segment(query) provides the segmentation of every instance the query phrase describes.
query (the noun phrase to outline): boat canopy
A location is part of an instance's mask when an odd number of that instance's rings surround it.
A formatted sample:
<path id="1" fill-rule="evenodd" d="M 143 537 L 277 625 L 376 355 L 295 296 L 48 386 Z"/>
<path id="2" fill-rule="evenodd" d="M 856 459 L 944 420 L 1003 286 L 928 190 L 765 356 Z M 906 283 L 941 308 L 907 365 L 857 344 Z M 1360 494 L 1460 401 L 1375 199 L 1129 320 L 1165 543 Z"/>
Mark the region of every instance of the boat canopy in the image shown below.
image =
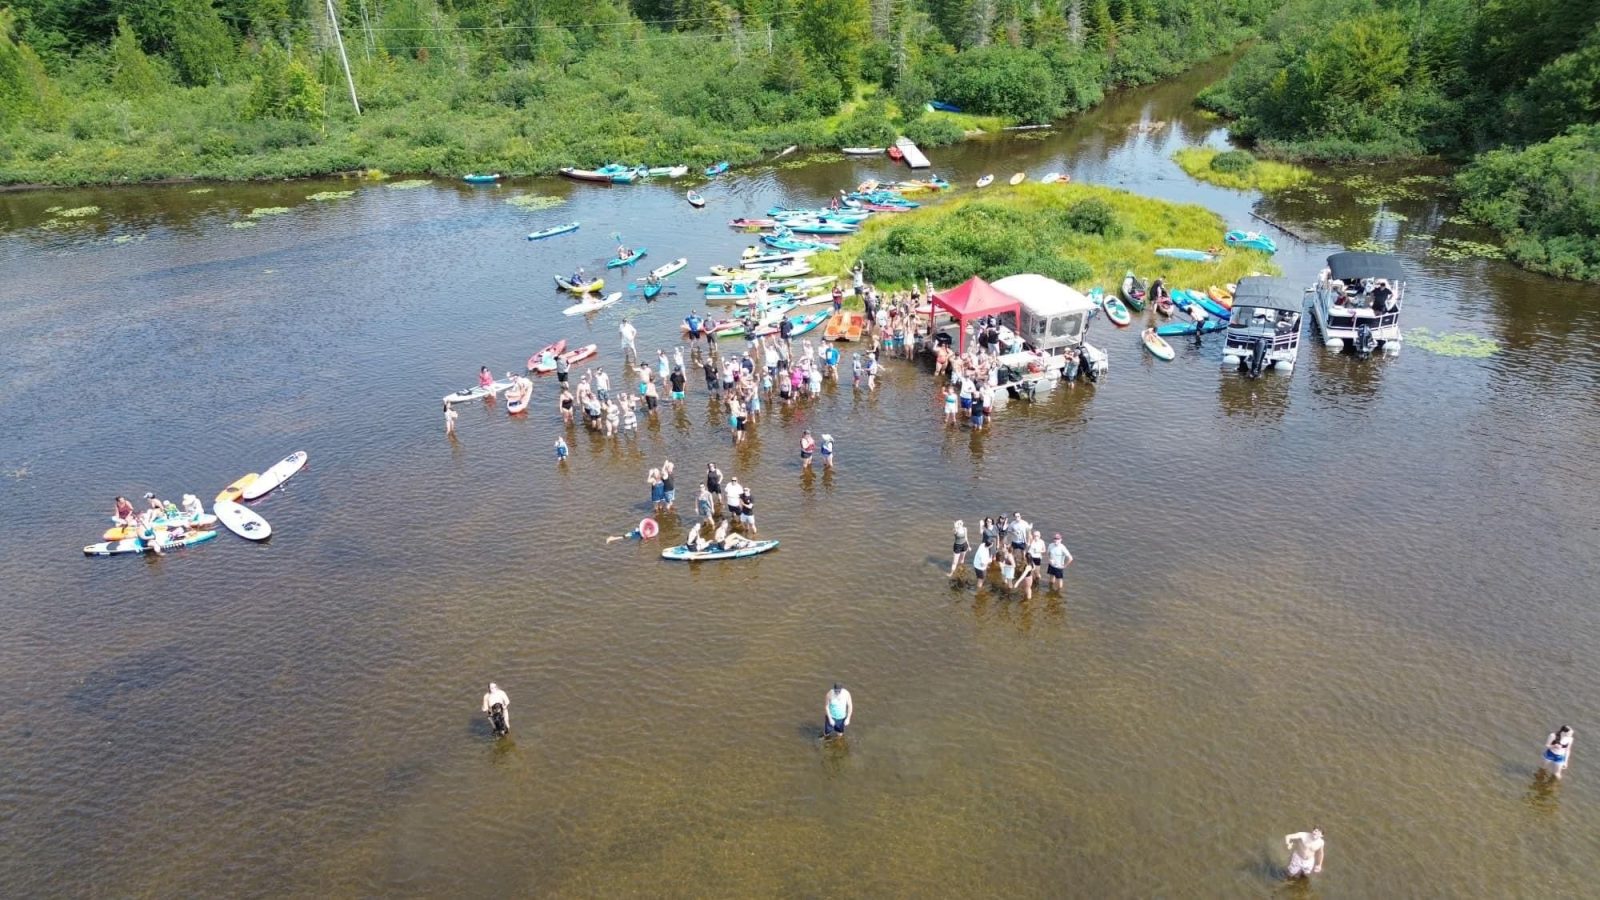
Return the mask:
<path id="1" fill-rule="evenodd" d="M 1089 299 L 1072 287 L 1038 274 L 1026 273 L 1006 277 L 993 282 L 993 287 L 1014 298 L 1030 313 L 1041 318 L 1047 318 L 1092 310 L 1096 307 Z"/>
<path id="2" fill-rule="evenodd" d="M 1300 312 L 1305 306 L 1305 288 L 1293 280 L 1279 277 L 1251 276 L 1239 279 L 1233 294 L 1233 308 L 1246 307 L 1263 308 L 1289 312 Z"/>
<path id="3" fill-rule="evenodd" d="M 931 299 L 931 305 L 935 313 L 942 310 L 956 319 L 960 325 L 960 332 L 958 336 L 958 352 L 964 352 L 965 329 L 969 321 L 987 316 L 996 316 L 1009 313 L 1015 317 L 1019 311 L 1020 305 L 1016 298 L 998 290 L 980 277 L 974 276 L 956 287 L 934 293 Z"/>
<path id="4" fill-rule="evenodd" d="M 1393 255 L 1358 251 L 1347 251 L 1334 254 L 1327 258 L 1327 262 L 1331 277 L 1345 282 L 1352 279 L 1383 278 L 1395 283 L 1404 279 L 1404 273 L 1400 260 Z"/>

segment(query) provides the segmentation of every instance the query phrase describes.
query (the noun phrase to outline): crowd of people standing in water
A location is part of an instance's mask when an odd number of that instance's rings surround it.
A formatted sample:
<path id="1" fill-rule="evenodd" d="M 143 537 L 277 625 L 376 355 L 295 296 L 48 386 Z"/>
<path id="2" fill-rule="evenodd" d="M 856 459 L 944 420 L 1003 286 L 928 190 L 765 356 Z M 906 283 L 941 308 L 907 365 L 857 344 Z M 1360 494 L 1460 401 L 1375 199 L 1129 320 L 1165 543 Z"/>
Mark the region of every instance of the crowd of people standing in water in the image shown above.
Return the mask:
<path id="1" fill-rule="evenodd" d="M 969 530 L 963 520 L 956 520 L 953 525 L 952 559 L 949 574 L 951 579 L 961 579 L 964 559 L 969 551 L 973 552 L 971 568 L 980 590 L 990 583 L 991 574 L 998 574 L 998 588 L 1008 592 L 1020 593 L 1024 600 L 1032 598 L 1034 586 L 1042 582 L 1044 589 L 1060 592 L 1064 587 L 1065 569 L 1075 561 L 1058 531 L 1047 544 L 1042 534 L 1017 511 L 1008 516 L 986 517 L 981 520 L 978 547 L 973 551 Z"/>

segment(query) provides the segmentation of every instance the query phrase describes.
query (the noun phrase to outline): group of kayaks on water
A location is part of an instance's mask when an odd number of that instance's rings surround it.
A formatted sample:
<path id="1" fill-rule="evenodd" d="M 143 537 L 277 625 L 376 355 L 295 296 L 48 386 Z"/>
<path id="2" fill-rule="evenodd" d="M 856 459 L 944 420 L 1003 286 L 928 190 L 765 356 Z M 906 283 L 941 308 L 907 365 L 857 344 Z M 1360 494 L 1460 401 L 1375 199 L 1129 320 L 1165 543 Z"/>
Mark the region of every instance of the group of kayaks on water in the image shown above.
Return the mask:
<path id="1" fill-rule="evenodd" d="M 212 513 L 207 513 L 201 500 L 194 494 L 185 493 L 180 504 L 162 500 L 151 491 L 144 494 L 145 508 L 139 509 L 123 495 L 115 497 L 111 520 L 113 524 L 102 536 L 102 542 L 84 546 L 84 554 L 94 556 L 150 553 L 159 556 L 171 550 L 203 543 L 216 537 L 219 523 L 242 538 L 254 541 L 264 540 L 272 534 L 270 524 L 243 502 L 261 499 L 283 484 L 305 467 L 308 457 L 304 451 L 297 451 L 260 473 L 246 474 L 222 490 L 216 497 Z"/>

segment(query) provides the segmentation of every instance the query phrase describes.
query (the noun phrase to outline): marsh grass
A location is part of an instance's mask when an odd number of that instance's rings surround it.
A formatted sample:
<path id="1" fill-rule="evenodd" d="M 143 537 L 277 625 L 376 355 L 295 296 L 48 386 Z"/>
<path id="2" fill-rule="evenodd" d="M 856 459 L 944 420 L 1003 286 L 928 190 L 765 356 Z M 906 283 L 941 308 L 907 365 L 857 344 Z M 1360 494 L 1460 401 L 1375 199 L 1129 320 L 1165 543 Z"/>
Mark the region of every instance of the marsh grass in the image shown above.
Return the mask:
<path id="1" fill-rule="evenodd" d="M 1312 177 L 1312 172 L 1302 167 L 1277 161 L 1257 159 L 1254 163 L 1238 171 L 1220 171 L 1212 167 L 1212 162 L 1225 151 L 1210 147 L 1190 147 L 1181 149 L 1173 154 L 1173 158 L 1184 171 L 1193 178 L 1221 186 L 1241 190 L 1254 190 L 1266 193 L 1284 190 L 1308 182 Z"/>

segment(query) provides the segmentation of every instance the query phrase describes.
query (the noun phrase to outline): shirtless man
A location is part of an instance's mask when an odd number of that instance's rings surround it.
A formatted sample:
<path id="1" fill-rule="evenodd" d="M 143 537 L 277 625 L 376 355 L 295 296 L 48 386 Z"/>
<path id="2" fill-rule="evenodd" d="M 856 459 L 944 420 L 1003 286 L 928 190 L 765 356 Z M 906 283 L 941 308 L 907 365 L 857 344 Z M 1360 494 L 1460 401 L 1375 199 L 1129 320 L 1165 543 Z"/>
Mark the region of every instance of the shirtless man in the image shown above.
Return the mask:
<path id="1" fill-rule="evenodd" d="M 1309 878 L 1312 874 L 1321 873 L 1324 862 L 1324 838 L 1320 828 L 1315 826 L 1308 832 L 1294 833 L 1285 836 L 1285 843 L 1292 853 L 1287 868 L 1287 877 L 1292 878 Z"/>

